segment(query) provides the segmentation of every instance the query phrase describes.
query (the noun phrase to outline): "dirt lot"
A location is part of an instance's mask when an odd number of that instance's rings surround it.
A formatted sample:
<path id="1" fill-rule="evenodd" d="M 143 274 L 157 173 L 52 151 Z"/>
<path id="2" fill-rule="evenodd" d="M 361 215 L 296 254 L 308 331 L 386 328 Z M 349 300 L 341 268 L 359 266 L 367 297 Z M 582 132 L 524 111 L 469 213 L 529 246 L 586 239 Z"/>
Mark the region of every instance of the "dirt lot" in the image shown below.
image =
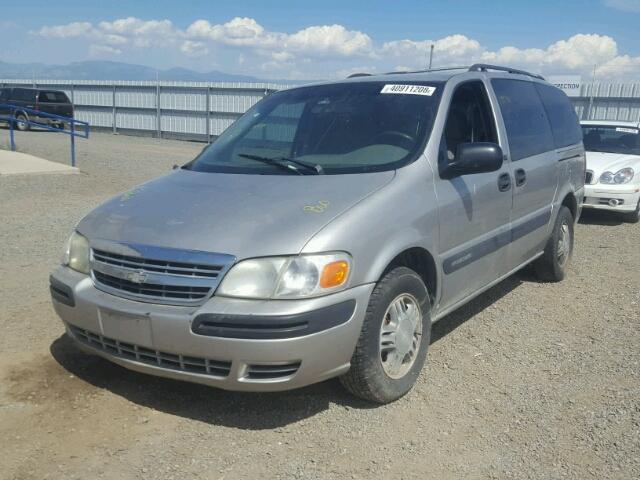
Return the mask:
<path id="1" fill-rule="evenodd" d="M 0 479 L 165 479 L 320 478 L 515 478 L 640 479 L 640 226 L 623 224 L 604 215 L 586 215 L 577 229 L 576 250 L 569 278 L 561 284 L 538 284 L 526 270 L 500 284 L 475 301 L 436 324 L 426 369 L 412 393 L 392 405 L 377 408 L 349 397 L 335 380 L 285 394 L 237 394 L 133 373 L 77 351 L 63 335 L 63 329 L 49 302 L 48 275 L 59 260 L 61 247 L 76 221 L 101 201 L 195 156 L 202 144 L 95 134 L 90 141 L 78 141 L 81 175 L 0 177 Z M 68 163 L 68 138 L 48 133 L 19 134 L 21 151 Z M 7 131 L 0 129 L 0 145 L 6 144 Z"/>

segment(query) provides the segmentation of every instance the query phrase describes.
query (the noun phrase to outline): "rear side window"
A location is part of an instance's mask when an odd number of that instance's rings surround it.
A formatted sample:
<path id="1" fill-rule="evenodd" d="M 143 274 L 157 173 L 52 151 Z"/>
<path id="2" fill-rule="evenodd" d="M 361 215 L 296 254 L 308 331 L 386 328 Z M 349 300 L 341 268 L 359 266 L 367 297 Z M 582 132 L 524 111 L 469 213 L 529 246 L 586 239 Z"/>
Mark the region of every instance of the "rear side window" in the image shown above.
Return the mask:
<path id="1" fill-rule="evenodd" d="M 39 102 L 44 103 L 69 103 L 68 98 L 64 92 L 52 91 L 40 91 L 38 98 Z"/>
<path id="2" fill-rule="evenodd" d="M 536 83 L 535 87 L 541 98 L 550 122 L 556 148 L 560 148 L 576 144 L 582 142 L 582 134 L 578 119 L 574 109 L 570 101 L 564 92 L 552 86 Z"/>
<path id="3" fill-rule="evenodd" d="M 4 89 L 0 89 L 0 103 L 2 103 L 7 100 L 8 100 L 8 89 L 2 88 Z"/>
<path id="4" fill-rule="evenodd" d="M 546 152 L 555 149 L 553 136 L 546 112 L 533 83 L 521 80 L 501 79 L 492 79 L 492 83 L 500 108 L 507 132 L 510 152 L 512 161 L 514 161 Z"/>

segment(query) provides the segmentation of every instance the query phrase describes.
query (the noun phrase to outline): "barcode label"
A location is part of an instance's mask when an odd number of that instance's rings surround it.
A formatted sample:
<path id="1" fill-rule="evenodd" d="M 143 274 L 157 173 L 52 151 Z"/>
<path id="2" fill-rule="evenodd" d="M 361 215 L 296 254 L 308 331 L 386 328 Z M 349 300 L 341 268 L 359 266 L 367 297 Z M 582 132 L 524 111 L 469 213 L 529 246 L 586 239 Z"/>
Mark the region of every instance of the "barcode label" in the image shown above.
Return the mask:
<path id="1" fill-rule="evenodd" d="M 383 94 L 400 94 L 417 95 L 432 96 L 435 91 L 436 91 L 436 87 L 421 85 L 395 84 L 385 84 L 380 93 Z"/>

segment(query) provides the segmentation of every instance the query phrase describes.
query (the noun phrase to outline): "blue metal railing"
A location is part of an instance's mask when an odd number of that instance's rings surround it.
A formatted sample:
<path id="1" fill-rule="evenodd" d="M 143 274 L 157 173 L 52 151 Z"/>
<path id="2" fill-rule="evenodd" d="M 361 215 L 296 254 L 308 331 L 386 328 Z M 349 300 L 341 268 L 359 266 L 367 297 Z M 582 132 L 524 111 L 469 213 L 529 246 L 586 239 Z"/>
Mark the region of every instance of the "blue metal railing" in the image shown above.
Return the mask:
<path id="1" fill-rule="evenodd" d="M 76 167 L 75 137 L 89 139 L 89 134 L 90 124 L 73 118 L 47 113 L 41 111 L 19 106 L 7 104 L 0 104 L 0 111 L 9 111 L 9 115 L 0 115 L 0 120 L 8 123 L 10 131 L 10 142 L 12 151 L 16 150 L 14 131 L 15 125 L 19 123 L 55 132 L 63 133 L 69 135 L 71 140 L 71 166 Z M 49 124 L 28 119 L 28 115 L 41 119 L 44 118 L 54 120 L 61 124 L 68 124 L 70 129 L 55 127 Z M 26 114 L 27 120 L 16 118 L 17 112 Z M 76 129 L 76 126 L 82 127 L 84 131 Z"/>

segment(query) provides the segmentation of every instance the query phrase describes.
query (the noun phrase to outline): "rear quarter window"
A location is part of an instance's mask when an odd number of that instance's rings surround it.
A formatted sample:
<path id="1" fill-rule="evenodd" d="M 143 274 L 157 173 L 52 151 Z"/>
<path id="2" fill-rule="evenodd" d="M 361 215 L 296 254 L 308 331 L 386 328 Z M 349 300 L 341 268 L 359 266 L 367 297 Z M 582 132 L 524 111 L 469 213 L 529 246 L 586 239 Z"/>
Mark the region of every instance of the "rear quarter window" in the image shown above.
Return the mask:
<path id="1" fill-rule="evenodd" d="M 582 134 L 578 119 L 574 109 L 570 101 L 564 92 L 552 86 L 536 83 L 535 87 L 539 94 L 549 119 L 553 134 L 555 147 L 560 148 L 576 144 L 582 142 Z"/>
<path id="2" fill-rule="evenodd" d="M 515 161 L 555 149 L 555 144 L 547 114 L 533 82 L 507 79 L 493 79 L 491 82 L 498 100 L 507 133 L 511 160 Z"/>
<path id="3" fill-rule="evenodd" d="M 69 99 L 64 92 L 52 91 L 43 91 L 39 93 L 38 99 L 40 103 L 69 103 Z"/>

